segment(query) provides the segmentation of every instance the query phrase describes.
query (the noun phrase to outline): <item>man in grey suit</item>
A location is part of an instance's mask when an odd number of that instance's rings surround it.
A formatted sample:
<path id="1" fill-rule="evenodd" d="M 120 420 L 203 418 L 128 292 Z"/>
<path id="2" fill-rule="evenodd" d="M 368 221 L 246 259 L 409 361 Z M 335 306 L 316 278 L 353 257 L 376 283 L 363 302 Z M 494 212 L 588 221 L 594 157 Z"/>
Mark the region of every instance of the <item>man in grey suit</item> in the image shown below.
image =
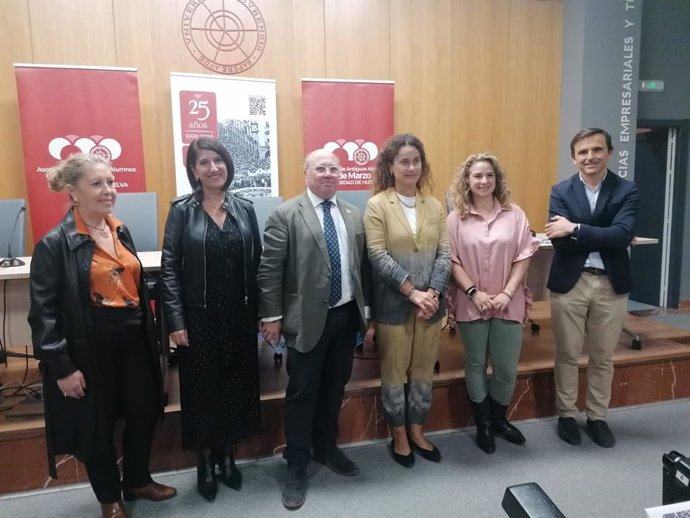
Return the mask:
<path id="1" fill-rule="evenodd" d="M 273 344 L 277 343 L 282 332 L 288 347 L 286 367 L 289 377 L 284 406 L 284 425 L 286 448 L 283 455 L 288 465 L 288 478 L 283 493 L 283 504 L 289 509 L 301 508 L 306 496 L 306 469 L 310 461 L 312 447 L 314 459 L 341 475 L 354 476 L 360 470 L 336 446 L 339 413 L 345 386 L 350 378 L 357 330 L 364 329 L 365 301 L 363 286 L 367 278 L 367 266 L 364 231 L 361 213 L 355 206 L 335 198 L 341 172 L 338 158 L 324 149 L 310 152 L 305 159 L 304 172 L 307 189 L 304 193 L 282 204 L 268 217 L 264 237 L 264 249 L 258 275 L 260 295 L 259 311 L 264 339 Z"/>

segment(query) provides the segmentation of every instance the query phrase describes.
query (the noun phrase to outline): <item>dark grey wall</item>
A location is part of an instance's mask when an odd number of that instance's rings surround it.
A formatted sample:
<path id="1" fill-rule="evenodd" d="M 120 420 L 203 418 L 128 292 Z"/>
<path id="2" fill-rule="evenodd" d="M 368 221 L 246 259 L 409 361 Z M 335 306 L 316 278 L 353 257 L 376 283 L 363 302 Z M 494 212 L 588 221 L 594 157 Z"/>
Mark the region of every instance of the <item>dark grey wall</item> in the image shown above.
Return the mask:
<path id="1" fill-rule="evenodd" d="M 665 91 L 660 93 L 643 92 L 639 94 L 638 105 L 638 119 L 690 119 L 690 0 L 645 0 L 642 12 L 642 24 L 640 66 L 640 79 L 660 79 L 665 81 Z M 690 300 L 690 238 L 687 234 L 690 227 L 690 185 L 686 184 L 684 192 L 686 202 L 685 223 L 686 235 L 683 243 L 680 300 Z"/>
<path id="2" fill-rule="evenodd" d="M 559 179 L 566 178 L 576 172 L 570 156 L 569 145 L 571 138 L 580 128 L 597 127 L 607 130 L 612 136 L 614 153 L 608 167 L 621 176 L 632 180 L 634 175 L 635 133 L 637 114 L 637 92 L 641 37 L 642 0 L 564 0 L 561 106 L 559 133 Z"/>

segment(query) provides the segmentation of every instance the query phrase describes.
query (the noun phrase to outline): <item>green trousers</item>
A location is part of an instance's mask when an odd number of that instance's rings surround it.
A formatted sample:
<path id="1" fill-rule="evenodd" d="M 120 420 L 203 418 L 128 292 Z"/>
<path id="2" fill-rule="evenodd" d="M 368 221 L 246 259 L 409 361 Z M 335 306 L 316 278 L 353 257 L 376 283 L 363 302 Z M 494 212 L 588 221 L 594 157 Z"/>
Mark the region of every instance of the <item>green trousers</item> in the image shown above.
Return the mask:
<path id="1" fill-rule="evenodd" d="M 522 342 L 522 325 L 515 321 L 493 318 L 488 320 L 478 320 L 467 322 L 459 322 L 459 328 L 465 350 L 465 371 L 466 385 L 470 399 L 476 403 L 480 403 L 489 395 L 497 402 L 502 405 L 508 406 L 512 398 L 517 376 L 517 370 Z M 490 363 L 492 371 L 490 379 L 487 372 L 487 368 Z"/>

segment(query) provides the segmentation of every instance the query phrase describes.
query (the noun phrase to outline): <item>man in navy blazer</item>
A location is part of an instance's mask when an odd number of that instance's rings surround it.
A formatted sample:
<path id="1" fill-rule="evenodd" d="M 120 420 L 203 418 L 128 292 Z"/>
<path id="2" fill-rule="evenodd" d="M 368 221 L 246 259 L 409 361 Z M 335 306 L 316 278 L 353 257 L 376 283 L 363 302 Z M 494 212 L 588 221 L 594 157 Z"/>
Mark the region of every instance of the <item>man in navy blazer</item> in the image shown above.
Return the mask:
<path id="1" fill-rule="evenodd" d="M 584 343 L 588 343 L 587 390 L 586 403 L 587 429 L 593 441 L 602 447 L 614 447 L 615 439 L 606 422 L 614 368 L 613 359 L 627 309 L 628 295 L 633 288 L 628 249 L 633 239 L 639 195 L 637 187 L 606 168 L 613 151 L 610 135 L 602 129 L 591 128 L 579 131 L 570 142 L 571 157 L 579 172 L 552 187 L 549 212 L 550 220 L 545 230 L 554 247 L 554 254 L 547 286 L 551 291 L 551 315 L 553 331 L 556 339 L 555 378 L 559 436 L 569 444 L 578 445 L 582 439 L 577 425 L 578 363 Z"/>

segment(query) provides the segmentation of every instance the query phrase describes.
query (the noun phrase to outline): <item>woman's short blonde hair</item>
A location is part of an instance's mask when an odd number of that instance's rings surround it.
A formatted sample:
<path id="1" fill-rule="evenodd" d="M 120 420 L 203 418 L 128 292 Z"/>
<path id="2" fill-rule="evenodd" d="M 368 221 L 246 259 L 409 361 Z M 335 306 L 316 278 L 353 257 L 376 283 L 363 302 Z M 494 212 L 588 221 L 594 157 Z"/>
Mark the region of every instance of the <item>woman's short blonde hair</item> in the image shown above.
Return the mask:
<path id="1" fill-rule="evenodd" d="M 50 189 L 57 192 L 64 190 L 67 185 L 75 187 L 77 183 L 84 173 L 90 170 L 97 165 L 102 164 L 110 168 L 111 164 L 108 160 L 100 156 L 82 153 L 72 155 L 67 159 L 62 161 L 45 173 Z"/>

